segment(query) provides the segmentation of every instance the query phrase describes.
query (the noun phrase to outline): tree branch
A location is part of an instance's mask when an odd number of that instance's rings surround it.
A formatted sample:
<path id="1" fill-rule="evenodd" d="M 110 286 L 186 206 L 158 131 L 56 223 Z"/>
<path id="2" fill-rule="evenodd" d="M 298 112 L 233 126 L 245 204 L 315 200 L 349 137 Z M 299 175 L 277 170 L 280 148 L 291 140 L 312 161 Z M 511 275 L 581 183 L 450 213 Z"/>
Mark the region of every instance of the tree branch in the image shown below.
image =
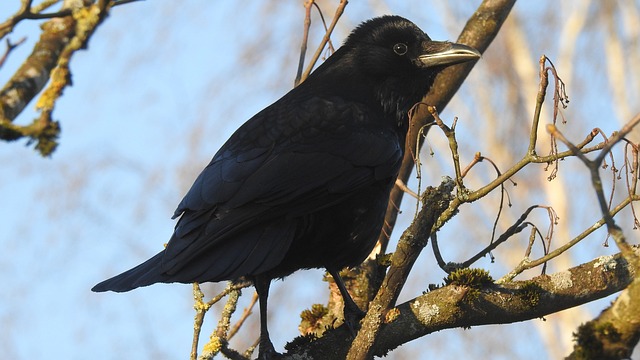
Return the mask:
<path id="1" fill-rule="evenodd" d="M 333 19 L 325 33 L 321 42 L 316 51 L 310 60 L 305 71 L 300 75 L 302 76 L 296 78 L 296 85 L 305 80 L 310 74 L 323 51 L 327 43 L 330 42 L 330 37 L 338 21 L 342 15 L 347 4 L 348 4 L 348 0 L 341 0 L 337 8 Z"/>
<path id="2" fill-rule="evenodd" d="M 352 360 L 369 359 L 383 320 L 390 308 L 394 306 L 397 299 L 415 262 L 428 240 L 434 228 L 436 221 L 440 215 L 448 206 L 454 186 L 453 180 L 448 178 L 437 188 L 430 188 L 426 190 L 423 199 L 424 205 L 414 221 L 405 231 L 400 239 L 396 250 L 391 257 L 391 265 L 382 284 L 381 289 L 369 306 L 369 310 L 363 320 L 361 328 L 352 344 L 346 359 Z"/>
<path id="3" fill-rule="evenodd" d="M 640 338 L 640 313 L 638 309 L 640 305 L 640 278 L 636 273 L 636 278 L 617 298 L 611 305 L 596 318 L 580 326 L 574 335 L 576 342 L 574 350 L 566 359 L 629 359 Z"/>
<path id="4" fill-rule="evenodd" d="M 493 324 L 504 324 L 534 319 L 596 300 L 622 290 L 632 282 L 639 269 L 629 265 L 620 253 L 612 256 L 603 256 L 564 271 L 549 275 L 541 275 L 526 281 L 517 281 L 499 285 L 494 284 L 477 288 L 455 285 L 449 285 L 432 291 L 399 305 L 391 312 L 396 315 L 384 318 L 379 333 L 371 352 L 377 356 L 382 356 L 391 350 L 403 344 L 434 332 L 446 329 Z M 304 355 L 306 359 L 344 359 L 351 342 L 346 325 L 328 332 L 321 338 L 314 341 L 299 339 L 289 344 L 284 359 L 292 359 Z M 640 255 L 640 249 L 634 248 L 635 253 Z"/>
<path id="5" fill-rule="evenodd" d="M 71 14 L 63 17 L 56 17 L 42 25 L 43 32 L 33 51 L 14 75 L 0 91 L 0 139 L 10 141 L 25 137 L 37 142 L 36 149 L 44 156 L 48 156 L 55 150 L 60 129 L 59 122 L 52 120 L 52 113 L 56 100 L 61 96 L 63 91 L 71 82 L 69 63 L 71 57 L 76 51 L 85 47 L 91 35 L 107 15 L 112 2 L 108 0 L 101 0 L 86 6 L 81 2 L 65 1 L 62 11 L 67 11 Z M 48 89 L 43 91 L 36 106 L 41 112 L 40 116 L 29 125 L 21 126 L 13 123 L 17 115 L 21 113 L 28 103 L 42 91 L 48 82 Z M 22 3 L 30 10 L 30 1 Z"/>

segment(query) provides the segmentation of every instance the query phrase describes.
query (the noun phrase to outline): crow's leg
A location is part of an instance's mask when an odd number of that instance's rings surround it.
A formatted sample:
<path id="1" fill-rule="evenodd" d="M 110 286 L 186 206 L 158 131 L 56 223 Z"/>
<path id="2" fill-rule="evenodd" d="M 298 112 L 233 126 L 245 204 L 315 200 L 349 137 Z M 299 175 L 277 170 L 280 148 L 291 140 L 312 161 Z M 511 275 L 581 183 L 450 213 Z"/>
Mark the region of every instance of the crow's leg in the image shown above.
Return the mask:
<path id="1" fill-rule="evenodd" d="M 260 323 L 261 327 L 258 360 L 267 360 L 275 358 L 279 356 L 274 347 L 270 339 L 267 324 L 267 302 L 270 284 L 271 279 L 263 275 L 256 275 L 253 280 L 259 298 L 260 318 Z"/>
<path id="2" fill-rule="evenodd" d="M 327 268 L 327 270 L 332 276 L 342 296 L 344 304 L 344 321 L 354 337 L 356 333 L 356 328 L 359 322 L 365 315 L 365 314 L 356 304 L 350 295 L 343 280 L 340 276 L 338 270 L 331 268 Z"/>

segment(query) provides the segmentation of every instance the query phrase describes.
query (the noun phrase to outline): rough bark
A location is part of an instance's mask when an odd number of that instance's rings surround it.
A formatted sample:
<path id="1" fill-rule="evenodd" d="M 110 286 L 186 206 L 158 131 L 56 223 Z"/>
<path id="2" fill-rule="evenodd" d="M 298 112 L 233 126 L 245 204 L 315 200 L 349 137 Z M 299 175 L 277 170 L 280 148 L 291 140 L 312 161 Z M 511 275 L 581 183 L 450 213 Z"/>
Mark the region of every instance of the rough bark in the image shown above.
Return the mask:
<path id="1" fill-rule="evenodd" d="M 391 310 L 382 323 L 379 335 L 374 344 L 372 354 L 381 356 L 403 344 L 434 332 L 446 329 L 492 324 L 504 324 L 534 319 L 599 299 L 624 289 L 633 282 L 639 270 L 628 264 L 620 253 L 613 256 L 603 256 L 567 270 L 549 275 L 542 275 L 526 281 L 515 281 L 500 285 L 467 286 L 449 285 L 426 293 L 400 305 Z M 352 338 L 345 326 L 326 332 L 320 339 L 311 342 L 309 338 L 298 338 L 286 347 L 288 352 L 284 355 L 284 359 L 344 359 L 351 345 Z M 635 248 L 636 254 L 640 254 L 640 249 Z"/>

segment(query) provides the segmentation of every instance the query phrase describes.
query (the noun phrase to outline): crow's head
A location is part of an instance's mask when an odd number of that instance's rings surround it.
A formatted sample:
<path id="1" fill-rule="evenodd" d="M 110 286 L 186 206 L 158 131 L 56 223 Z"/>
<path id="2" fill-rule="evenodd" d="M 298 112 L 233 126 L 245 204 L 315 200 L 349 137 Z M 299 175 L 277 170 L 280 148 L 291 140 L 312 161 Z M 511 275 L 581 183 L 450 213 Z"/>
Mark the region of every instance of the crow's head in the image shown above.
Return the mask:
<path id="1" fill-rule="evenodd" d="M 374 96 L 387 112 L 396 114 L 400 117 L 406 116 L 406 110 L 427 93 L 438 73 L 445 67 L 480 58 L 480 52 L 466 45 L 447 42 L 434 41 L 412 22 L 399 16 L 383 16 L 366 21 L 353 30 L 341 48 L 328 60 L 326 65 L 318 69 L 320 73 L 332 73 L 337 76 L 336 82 L 342 82 L 342 86 L 353 85 L 351 91 L 368 93 Z"/>
<path id="2" fill-rule="evenodd" d="M 410 20 L 397 16 L 383 16 L 366 21 L 360 25 L 352 32 L 344 43 L 344 47 L 351 50 L 352 54 L 361 65 L 363 70 L 370 75 L 378 77 L 395 76 L 414 73 L 418 71 L 435 73 L 443 67 L 477 59 L 481 56 L 478 51 L 468 46 L 449 42 L 434 41 Z"/>

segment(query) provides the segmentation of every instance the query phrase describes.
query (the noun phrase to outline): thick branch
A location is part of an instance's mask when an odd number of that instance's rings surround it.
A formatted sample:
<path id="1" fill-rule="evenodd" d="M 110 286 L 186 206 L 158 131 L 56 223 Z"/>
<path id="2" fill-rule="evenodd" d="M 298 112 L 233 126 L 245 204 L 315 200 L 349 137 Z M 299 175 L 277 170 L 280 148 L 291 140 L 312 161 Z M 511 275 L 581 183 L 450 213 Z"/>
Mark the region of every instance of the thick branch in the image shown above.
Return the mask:
<path id="1" fill-rule="evenodd" d="M 613 303 L 596 318 L 580 326 L 575 334 L 576 344 L 573 351 L 566 359 L 626 359 L 631 358 L 632 353 L 640 339 L 640 313 L 638 309 L 640 305 L 640 277 L 636 277 L 633 283 L 619 295 Z"/>
<path id="2" fill-rule="evenodd" d="M 85 6 L 84 2 L 70 1 L 64 3 L 63 9 L 71 11 L 71 15 L 50 20 L 42 25 L 43 32 L 32 53 L 0 92 L 0 139 L 12 141 L 25 136 L 37 141 L 36 148 L 43 156 L 49 155 L 55 150 L 60 129 L 58 122 L 52 119 L 52 112 L 56 101 L 71 82 L 69 63 L 71 57 L 77 50 L 84 48 L 97 27 L 106 17 L 112 2 L 108 0 L 100 0 L 93 4 Z M 43 91 L 36 106 L 41 112 L 40 116 L 27 126 L 17 125 L 13 122 L 31 100 L 42 91 L 48 81 L 48 88 Z"/>
<path id="3" fill-rule="evenodd" d="M 42 24 L 43 31 L 39 40 L 35 45 L 31 54 L 4 87 L 0 92 L 0 118 L 4 122 L 11 122 L 38 93 L 42 90 L 49 79 L 49 74 L 56 65 L 60 55 L 75 33 L 75 20 L 69 15 L 62 18 L 55 18 Z M 2 139 L 10 140 L 11 136 L 3 130 L 0 134 Z"/>
<path id="4" fill-rule="evenodd" d="M 420 212 L 409 228 L 407 228 L 400 239 L 396 250 L 391 257 L 391 265 L 382 284 L 381 289 L 369 306 L 369 310 L 364 319 L 360 330 L 350 349 L 347 359 L 357 360 L 370 358 L 373 345 L 379 332 L 381 324 L 389 309 L 394 306 L 397 299 L 415 262 L 425 245 L 433 230 L 437 219 L 448 206 L 454 186 L 453 180 L 448 178 L 437 188 L 430 188 L 426 190 L 423 200 L 424 204 Z"/>
<path id="5" fill-rule="evenodd" d="M 552 275 L 542 275 L 527 281 L 518 281 L 500 285 L 492 285 L 476 289 L 453 285 L 434 290 L 398 306 L 392 312 L 396 316 L 386 318 L 373 349 L 375 355 L 380 356 L 403 344 L 431 333 L 445 329 L 491 324 L 504 324 L 534 319 L 596 300 L 622 290 L 632 282 L 638 270 L 628 264 L 620 254 L 612 256 L 602 256 L 592 261 Z M 304 354 L 306 359 L 344 359 L 349 348 L 351 340 L 345 326 L 328 332 L 321 338 L 312 342 L 289 346 L 289 351 L 284 358 L 292 359 Z M 640 255 L 640 250 L 636 247 L 635 253 Z"/>

